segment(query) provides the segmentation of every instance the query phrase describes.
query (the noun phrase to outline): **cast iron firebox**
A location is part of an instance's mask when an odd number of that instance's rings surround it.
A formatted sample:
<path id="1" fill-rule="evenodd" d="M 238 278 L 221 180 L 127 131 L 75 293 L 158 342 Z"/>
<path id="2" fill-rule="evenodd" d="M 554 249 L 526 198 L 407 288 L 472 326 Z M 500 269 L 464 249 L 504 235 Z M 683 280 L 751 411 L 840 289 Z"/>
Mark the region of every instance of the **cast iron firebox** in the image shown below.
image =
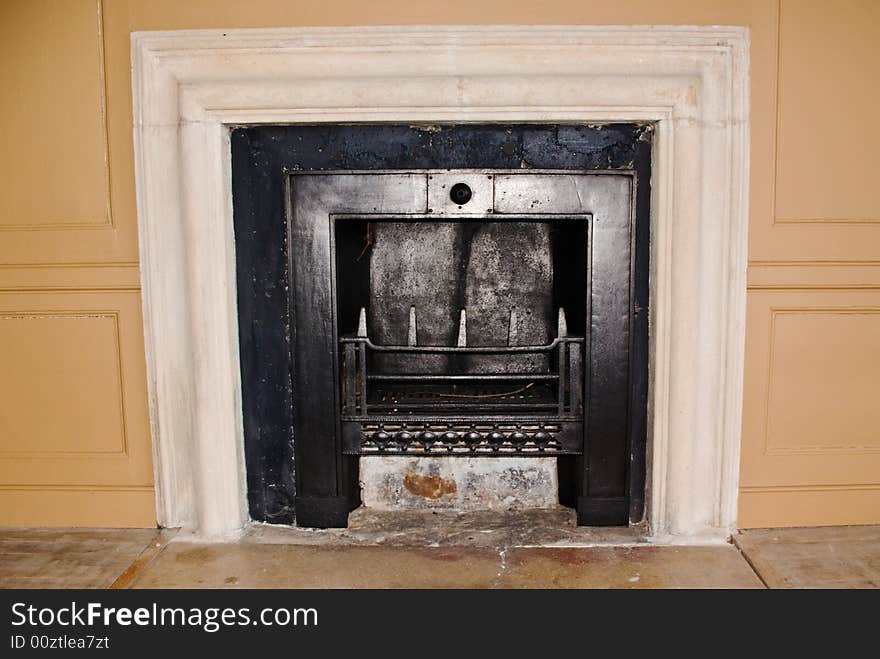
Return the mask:
<path id="1" fill-rule="evenodd" d="M 358 505 L 357 462 L 362 455 L 414 455 L 454 457 L 557 457 L 561 503 L 576 507 L 579 524 L 614 525 L 642 520 L 644 504 L 647 361 L 647 278 L 650 127 L 629 125 L 586 126 L 369 126 L 261 127 L 233 131 L 233 174 L 246 457 L 251 517 L 258 520 L 322 527 L 346 525 L 348 512 Z"/>

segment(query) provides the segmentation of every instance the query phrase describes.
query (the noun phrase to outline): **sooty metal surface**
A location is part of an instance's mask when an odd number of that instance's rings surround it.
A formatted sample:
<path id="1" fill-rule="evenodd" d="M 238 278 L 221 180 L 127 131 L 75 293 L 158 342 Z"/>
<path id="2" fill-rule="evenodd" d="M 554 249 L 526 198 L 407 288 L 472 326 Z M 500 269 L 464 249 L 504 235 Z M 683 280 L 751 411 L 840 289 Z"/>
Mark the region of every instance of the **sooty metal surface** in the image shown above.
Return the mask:
<path id="1" fill-rule="evenodd" d="M 419 222 L 415 231 L 412 223 L 372 221 L 368 227 L 369 237 L 359 258 L 369 260 L 369 299 L 368 316 L 371 338 L 378 344 L 404 344 L 412 338 L 424 345 L 458 345 L 483 346 L 546 344 L 554 335 L 554 271 L 551 224 L 536 222 Z M 377 370 L 415 368 L 421 371 L 441 373 L 457 367 L 489 372 L 506 372 L 515 366 L 517 370 L 541 372 L 547 368 L 547 355 L 538 352 L 500 359 L 491 356 L 466 353 L 459 356 L 421 353 L 416 359 L 403 354 L 377 356 Z"/>

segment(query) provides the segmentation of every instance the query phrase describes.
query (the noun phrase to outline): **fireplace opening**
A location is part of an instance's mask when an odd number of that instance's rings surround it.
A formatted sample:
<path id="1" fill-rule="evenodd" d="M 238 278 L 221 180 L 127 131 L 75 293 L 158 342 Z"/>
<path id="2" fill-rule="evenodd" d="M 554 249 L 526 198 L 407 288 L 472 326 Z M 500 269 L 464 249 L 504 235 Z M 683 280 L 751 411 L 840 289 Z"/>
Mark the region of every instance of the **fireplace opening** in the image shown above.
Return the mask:
<path id="1" fill-rule="evenodd" d="M 643 522 L 647 447 L 649 206 L 652 126 L 635 124 L 575 125 L 514 124 L 405 126 L 375 125 L 259 126 L 234 129 L 231 136 L 243 417 L 249 510 L 252 520 L 310 527 L 345 527 L 350 511 L 362 504 L 361 488 L 374 464 L 428 461 L 463 476 L 459 487 L 442 473 L 388 475 L 402 484 L 442 484 L 415 488 L 431 499 L 458 496 L 493 469 L 481 482 L 500 487 L 508 473 L 552 469 L 554 477 L 533 482 L 576 511 L 578 525 L 623 525 Z"/>
<path id="2" fill-rule="evenodd" d="M 542 221 L 514 219 L 502 221 L 383 221 L 370 218 L 336 220 L 335 227 L 337 308 L 340 360 L 341 410 L 345 453 L 356 455 L 578 455 L 582 448 L 584 351 L 586 334 L 589 221 L 583 218 L 571 217 Z"/>

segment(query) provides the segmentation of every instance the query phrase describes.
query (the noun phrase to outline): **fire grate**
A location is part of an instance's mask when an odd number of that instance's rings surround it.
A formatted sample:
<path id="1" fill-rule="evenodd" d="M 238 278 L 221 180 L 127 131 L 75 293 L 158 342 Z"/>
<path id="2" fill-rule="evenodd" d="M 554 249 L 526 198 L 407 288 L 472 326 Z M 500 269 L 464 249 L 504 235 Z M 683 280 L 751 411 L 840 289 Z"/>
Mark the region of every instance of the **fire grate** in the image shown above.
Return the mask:
<path id="1" fill-rule="evenodd" d="M 582 454 L 584 338 L 568 336 L 564 309 L 558 309 L 557 337 L 545 345 L 467 346 L 466 311 L 462 310 L 457 346 L 417 346 L 414 330 L 409 332 L 409 345 L 377 345 L 368 337 L 365 308 L 360 309 L 357 335 L 340 338 L 341 347 L 343 452 L 349 454 L 493 456 L 516 455 L 575 455 Z M 378 355 L 403 355 L 407 354 L 493 355 L 493 372 L 469 371 L 438 374 L 423 372 L 374 372 L 372 366 Z M 541 372 L 520 372 L 517 368 L 525 355 L 544 356 L 547 367 Z M 415 324 L 415 309 L 410 314 L 411 331 Z"/>

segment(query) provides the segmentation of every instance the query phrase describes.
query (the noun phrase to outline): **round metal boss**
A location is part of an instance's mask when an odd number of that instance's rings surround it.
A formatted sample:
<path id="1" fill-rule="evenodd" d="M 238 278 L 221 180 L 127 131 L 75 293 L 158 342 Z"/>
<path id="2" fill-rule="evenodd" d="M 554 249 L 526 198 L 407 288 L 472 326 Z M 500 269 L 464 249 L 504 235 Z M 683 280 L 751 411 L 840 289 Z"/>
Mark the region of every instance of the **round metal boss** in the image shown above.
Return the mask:
<path id="1" fill-rule="evenodd" d="M 456 183 L 450 190 L 450 198 L 452 202 L 459 205 L 463 205 L 469 202 L 472 196 L 471 188 L 466 183 Z"/>

